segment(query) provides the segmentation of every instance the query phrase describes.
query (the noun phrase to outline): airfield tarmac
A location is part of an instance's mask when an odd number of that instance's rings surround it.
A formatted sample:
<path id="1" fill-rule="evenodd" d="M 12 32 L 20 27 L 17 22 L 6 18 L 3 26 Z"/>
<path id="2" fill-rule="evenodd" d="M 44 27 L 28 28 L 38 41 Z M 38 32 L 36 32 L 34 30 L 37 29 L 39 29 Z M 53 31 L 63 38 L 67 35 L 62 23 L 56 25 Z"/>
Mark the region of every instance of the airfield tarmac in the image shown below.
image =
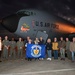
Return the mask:
<path id="1" fill-rule="evenodd" d="M 70 62 L 72 61 L 67 59 L 67 57 L 65 61 L 61 60 L 60 61 L 60 57 L 58 60 L 54 60 L 52 57 L 52 61 L 49 61 L 45 59 L 43 60 L 38 61 L 40 60 L 35 60 L 33 59 L 32 61 L 28 61 L 24 59 L 19 59 L 11 60 L 7 60 L 0 63 L 0 75 L 75 75 L 75 62 Z"/>

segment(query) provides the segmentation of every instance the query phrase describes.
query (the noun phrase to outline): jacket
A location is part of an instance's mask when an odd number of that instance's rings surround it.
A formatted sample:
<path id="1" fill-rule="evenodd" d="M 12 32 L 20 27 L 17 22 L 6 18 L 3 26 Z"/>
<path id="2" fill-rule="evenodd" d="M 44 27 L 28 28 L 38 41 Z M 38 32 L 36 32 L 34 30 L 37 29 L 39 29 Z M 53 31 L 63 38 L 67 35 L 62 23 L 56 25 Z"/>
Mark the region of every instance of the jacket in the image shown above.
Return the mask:
<path id="1" fill-rule="evenodd" d="M 70 45 L 70 51 L 75 51 L 75 42 L 71 42 Z"/>
<path id="2" fill-rule="evenodd" d="M 52 49 L 54 50 L 58 50 L 59 49 L 58 46 L 58 42 L 53 42 L 52 45 Z"/>
<path id="3" fill-rule="evenodd" d="M 66 46 L 66 44 L 64 40 L 63 41 L 59 41 L 59 48 L 65 48 Z"/>
<path id="4" fill-rule="evenodd" d="M 46 50 L 52 50 L 52 43 L 46 43 Z"/>

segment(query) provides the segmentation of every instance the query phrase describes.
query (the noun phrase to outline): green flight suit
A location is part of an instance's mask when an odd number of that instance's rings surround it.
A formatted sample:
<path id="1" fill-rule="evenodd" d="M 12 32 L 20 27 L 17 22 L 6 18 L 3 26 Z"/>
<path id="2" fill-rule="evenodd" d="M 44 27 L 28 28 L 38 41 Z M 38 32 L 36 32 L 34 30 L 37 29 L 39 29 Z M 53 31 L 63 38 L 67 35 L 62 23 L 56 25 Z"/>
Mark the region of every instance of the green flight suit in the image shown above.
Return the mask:
<path id="1" fill-rule="evenodd" d="M 72 54 L 71 56 L 70 45 L 70 41 L 67 41 L 66 44 L 66 50 L 68 59 L 71 59 L 72 57 L 71 58 Z"/>
<path id="2" fill-rule="evenodd" d="M 21 42 L 19 41 L 17 42 L 18 54 L 18 58 L 23 56 L 23 52 L 24 42 L 22 40 Z"/>
<path id="3" fill-rule="evenodd" d="M 14 41 L 10 41 L 10 57 L 13 58 L 13 57 L 16 58 L 16 51 L 15 50 L 16 46 L 16 42 Z"/>
<path id="4" fill-rule="evenodd" d="M 3 50 L 3 57 L 6 59 L 8 59 L 8 50 L 9 44 L 9 40 L 3 40 L 3 47 L 4 45 Z"/>

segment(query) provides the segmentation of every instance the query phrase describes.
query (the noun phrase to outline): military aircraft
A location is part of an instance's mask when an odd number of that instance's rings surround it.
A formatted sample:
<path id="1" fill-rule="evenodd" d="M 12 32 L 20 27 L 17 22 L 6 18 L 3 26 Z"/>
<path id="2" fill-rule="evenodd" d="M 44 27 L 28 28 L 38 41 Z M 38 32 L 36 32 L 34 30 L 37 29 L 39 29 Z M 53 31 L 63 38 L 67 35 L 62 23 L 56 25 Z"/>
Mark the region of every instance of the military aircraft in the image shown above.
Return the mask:
<path id="1" fill-rule="evenodd" d="M 69 34 L 74 33 L 75 33 L 75 25 L 59 17 L 54 15 L 51 13 L 50 13 L 43 11 L 32 9 L 27 9 L 23 10 L 20 10 L 17 12 L 13 14 L 3 18 L 1 21 L 1 23 L 7 30 L 20 36 L 23 38 L 27 38 L 25 37 L 29 36 L 34 39 L 36 37 L 40 38 L 38 37 L 42 36 L 45 41 L 46 41 L 46 40 L 49 36 L 52 40 L 55 36 L 56 37 L 58 38 L 62 36 L 65 37 Z"/>

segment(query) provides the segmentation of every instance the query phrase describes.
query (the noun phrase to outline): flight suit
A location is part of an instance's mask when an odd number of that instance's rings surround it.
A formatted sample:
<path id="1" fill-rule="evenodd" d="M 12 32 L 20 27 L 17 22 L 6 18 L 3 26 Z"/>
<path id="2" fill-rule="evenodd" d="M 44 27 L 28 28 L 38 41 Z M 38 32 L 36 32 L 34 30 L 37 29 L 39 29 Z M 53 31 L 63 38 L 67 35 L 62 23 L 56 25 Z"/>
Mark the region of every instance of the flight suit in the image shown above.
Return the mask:
<path id="1" fill-rule="evenodd" d="M 8 59 L 8 54 L 9 44 L 9 40 L 3 40 L 3 47 L 4 45 L 3 50 L 3 57 L 7 59 Z"/>
<path id="2" fill-rule="evenodd" d="M 70 46 L 70 41 L 67 41 L 66 44 L 66 50 L 68 59 L 69 59 L 73 58 L 71 57 Z"/>
<path id="3" fill-rule="evenodd" d="M 22 41 L 20 42 L 19 40 L 17 43 L 18 54 L 18 58 L 23 56 L 23 52 L 24 42 Z"/>
<path id="4" fill-rule="evenodd" d="M 16 46 L 16 42 L 14 41 L 10 41 L 10 57 L 13 58 L 13 57 L 16 58 L 16 51 L 15 50 Z"/>

